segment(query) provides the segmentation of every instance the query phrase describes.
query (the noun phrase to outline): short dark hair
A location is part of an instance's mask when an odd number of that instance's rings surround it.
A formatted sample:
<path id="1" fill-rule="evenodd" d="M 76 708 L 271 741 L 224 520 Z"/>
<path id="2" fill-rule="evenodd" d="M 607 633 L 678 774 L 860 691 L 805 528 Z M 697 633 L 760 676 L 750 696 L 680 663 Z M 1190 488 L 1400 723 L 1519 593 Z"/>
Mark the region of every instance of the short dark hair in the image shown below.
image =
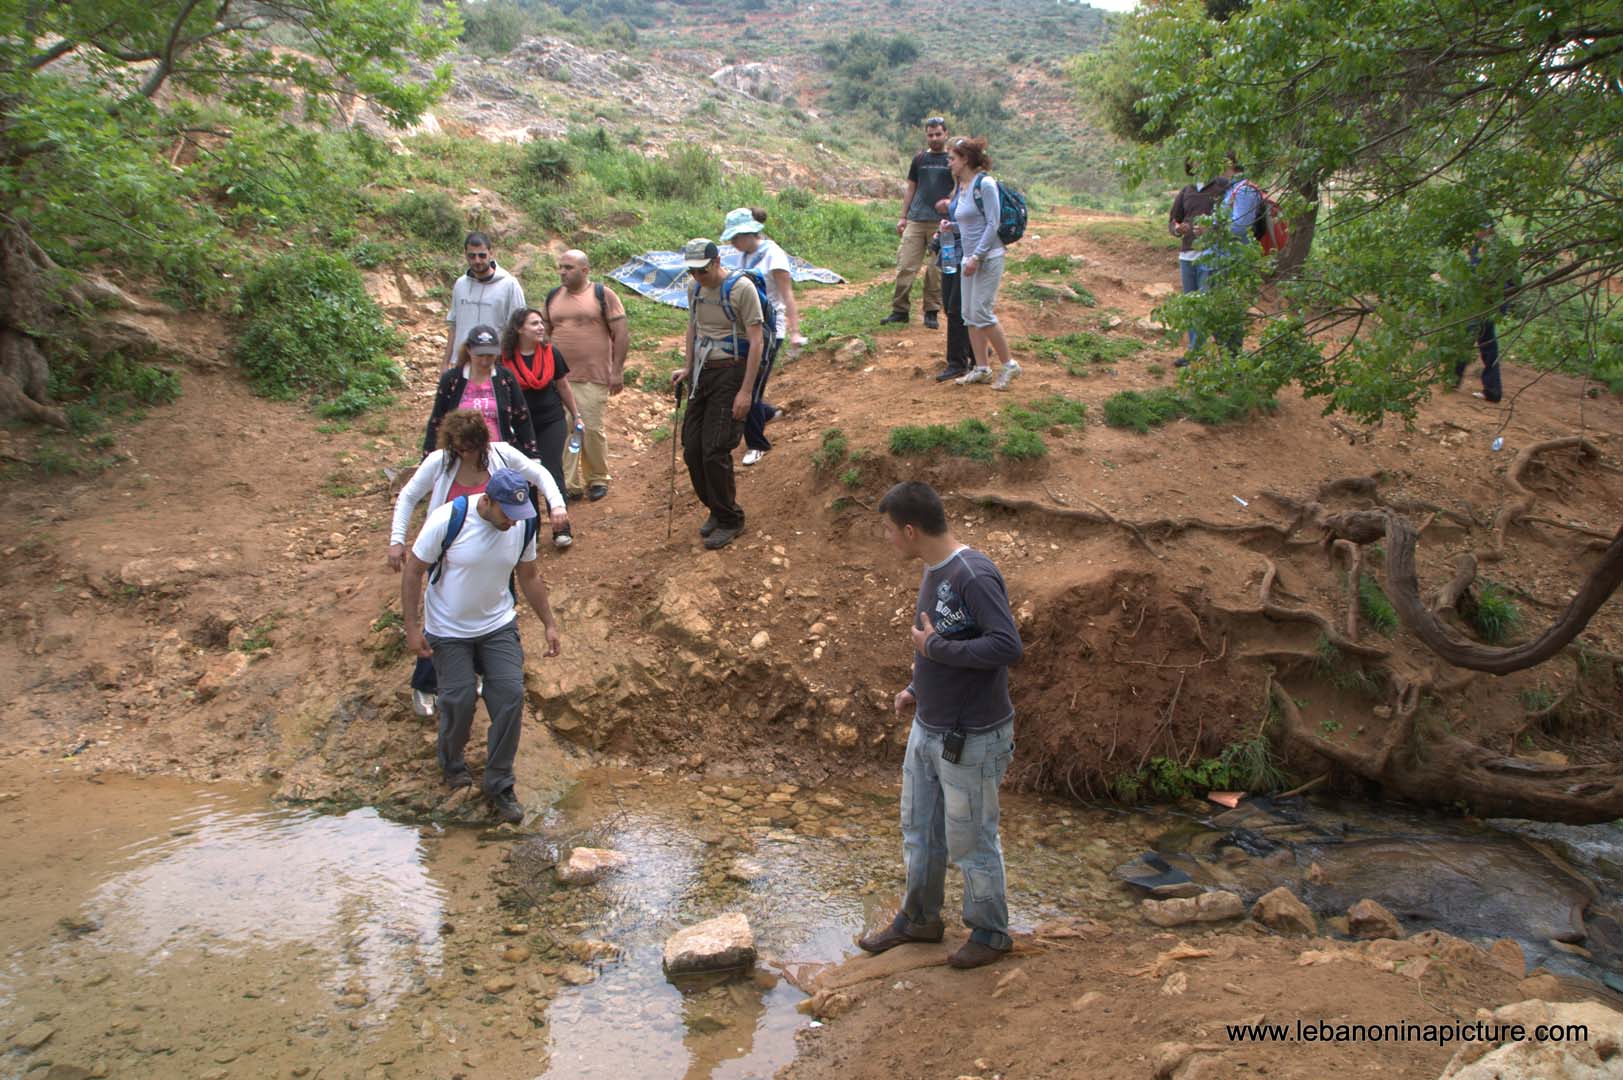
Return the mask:
<path id="1" fill-rule="evenodd" d="M 752 207 L 750 210 L 752 217 L 760 224 L 765 225 L 768 220 L 768 210 L 758 207 Z"/>
<path id="2" fill-rule="evenodd" d="M 464 249 L 475 246 L 482 246 L 488 249 L 492 246 L 487 235 L 481 231 L 471 231 L 467 236 L 463 244 Z"/>
<path id="3" fill-rule="evenodd" d="M 904 481 L 895 485 L 882 497 L 878 508 L 898 527 L 912 526 L 929 536 L 941 536 L 947 532 L 947 520 L 944 506 L 938 494 L 929 484 L 919 481 Z"/>

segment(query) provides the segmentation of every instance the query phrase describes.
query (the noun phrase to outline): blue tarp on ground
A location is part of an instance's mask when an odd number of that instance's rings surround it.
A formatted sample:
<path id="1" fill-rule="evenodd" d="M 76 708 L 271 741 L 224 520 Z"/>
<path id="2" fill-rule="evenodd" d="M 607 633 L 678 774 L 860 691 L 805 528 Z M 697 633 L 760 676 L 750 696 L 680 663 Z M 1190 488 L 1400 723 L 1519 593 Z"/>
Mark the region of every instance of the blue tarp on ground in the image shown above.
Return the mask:
<path id="1" fill-rule="evenodd" d="M 646 298 L 685 310 L 688 306 L 688 296 L 691 280 L 680 253 L 673 251 L 652 251 L 628 261 L 610 273 L 612 279 L 628 286 Z M 791 278 L 797 282 L 809 281 L 827 284 L 841 284 L 845 280 L 832 270 L 816 267 L 800 257 L 791 256 Z M 720 248 L 722 266 L 728 270 L 739 269 L 742 253 L 728 245 Z"/>

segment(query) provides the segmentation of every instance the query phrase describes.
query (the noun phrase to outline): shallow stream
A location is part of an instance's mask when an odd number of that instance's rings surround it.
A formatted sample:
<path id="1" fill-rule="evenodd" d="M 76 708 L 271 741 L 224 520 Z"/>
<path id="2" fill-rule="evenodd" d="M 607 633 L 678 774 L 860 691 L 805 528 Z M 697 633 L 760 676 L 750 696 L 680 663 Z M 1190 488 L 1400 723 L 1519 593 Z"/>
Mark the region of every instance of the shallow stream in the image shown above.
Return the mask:
<path id="1" fill-rule="evenodd" d="M 0 891 L 0 1034 L 12 1042 L 0 1060 L 0 1078 L 142 1077 L 636 1077 L 640 1080 L 768 1077 L 793 1057 L 803 995 L 783 973 L 854 954 L 854 936 L 885 918 L 901 884 L 896 790 L 680 780 L 646 773 L 593 771 L 525 826 L 525 838 L 391 822 L 364 808 L 337 815 L 274 807 L 260 789 L 121 778 L 42 781 L 12 764 L 0 772 L 0 845 L 8 872 Z M 1616 965 L 1615 921 L 1623 831 L 1473 828 L 1371 807 L 1303 803 L 1125 813 L 1015 796 L 1005 802 L 1004 836 L 1016 928 L 1065 914 L 1136 923 L 1137 893 L 1112 877 L 1117 867 L 1151 848 L 1204 884 L 1230 886 L 1248 896 L 1287 882 L 1325 915 L 1367 895 L 1383 901 L 1414 931 L 1435 925 L 1475 938 L 1518 937 L 1532 959 L 1598 980 Z M 661 974 L 661 944 L 675 930 L 727 910 L 747 914 L 763 956 L 755 973 L 675 986 Z M 589 887 L 559 887 L 549 868 L 558 851 L 578 842 L 628 854 L 628 868 Z M 1551 944 L 1554 938 L 1592 951 L 1588 958 Z M 956 905 L 957 872 L 949 875 L 949 909 Z M 1513 830 L 1539 832 L 1532 847 Z"/>

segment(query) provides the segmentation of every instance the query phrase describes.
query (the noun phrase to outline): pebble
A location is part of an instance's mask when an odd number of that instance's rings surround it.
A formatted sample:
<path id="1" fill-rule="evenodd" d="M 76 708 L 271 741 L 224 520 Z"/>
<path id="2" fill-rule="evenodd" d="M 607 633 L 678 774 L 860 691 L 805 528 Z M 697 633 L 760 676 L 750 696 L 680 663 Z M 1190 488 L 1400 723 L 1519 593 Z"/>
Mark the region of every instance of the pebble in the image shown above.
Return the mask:
<path id="1" fill-rule="evenodd" d="M 42 1045 L 55 1034 L 55 1029 L 43 1023 L 33 1023 L 12 1037 L 10 1041 L 13 1046 L 28 1051 L 32 1051 Z"/>
<path id="2" fill-rule="evenodd" d="M 512 964 L 520 964 L 530 959 L 531 950 L 523 945 L 509 945 L 502 953 L 502 960 Z"/>
<path id="3" fill-rule="evenodd" d="M 508 976 L 494 976 L 483 981 L 482 988 L 487 994 L 500 995 L 512 989 L 517 985 L 516 980 Z"/>

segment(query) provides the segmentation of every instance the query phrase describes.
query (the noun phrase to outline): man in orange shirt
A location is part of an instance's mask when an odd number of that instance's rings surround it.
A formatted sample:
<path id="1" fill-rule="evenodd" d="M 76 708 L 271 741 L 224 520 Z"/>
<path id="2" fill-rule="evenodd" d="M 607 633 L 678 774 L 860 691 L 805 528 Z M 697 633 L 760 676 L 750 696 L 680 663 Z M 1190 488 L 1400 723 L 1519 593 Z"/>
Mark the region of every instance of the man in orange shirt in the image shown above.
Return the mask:
<path id="1" fill-rule="evenodd" d="M 541 304 L 551 342 L 569 358 L 570 381 L 585 429 L 580 452 L 566 451 L 564 463 L 565 483 L 571 497 L 598 500 L 606 496 L 610 479 L 604 414 L 608 398 L 623 391 L 623 373 L 629 342 L 626 314 L 620 298 L 603 284 L 591 282 L 588 256 L 580 250 L 568 250 L 557 259 L 561 285 L 553 289 Z"/>

